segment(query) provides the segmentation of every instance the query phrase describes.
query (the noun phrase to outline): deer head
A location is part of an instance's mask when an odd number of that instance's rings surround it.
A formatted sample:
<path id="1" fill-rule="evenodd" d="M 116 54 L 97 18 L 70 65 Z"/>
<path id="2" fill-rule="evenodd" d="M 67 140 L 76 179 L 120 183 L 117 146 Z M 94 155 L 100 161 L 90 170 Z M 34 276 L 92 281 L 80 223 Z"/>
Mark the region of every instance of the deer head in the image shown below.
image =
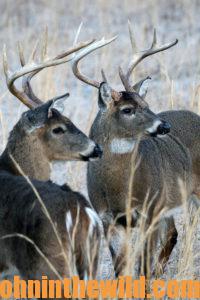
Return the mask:
<path id="1" fill-rule="evenodd" d="M 74 58 L 72 64 L 72 68 L 74 75 L 82 81 L 99 89 L 99 98 L 98 102 L 100 111 L 101 118 L 98 116 L 96 120 L 107 125 L 107 131 L 109 132 L 109 136 L 113 136 L 117 139 L 128 138 L 133 139 L 140 137 L 163 135 L 170 132 L 170 124 L 162 120 L 149 109 L 149 104 L 144 100 L 147 90 L 142 88 L 144 87 L 144 82 L 150 78 L 149 76 L 139 81 L 133 85 L 130 79 L 132 73 L 135 68 L 141 61 L 147 57 L 170 48 L 179 42 L 176 39 L 174 42 L 159 46 L 157 44 L 156 33 L 155 29 L 154 32 L 152 45 L 148 50 L 137 52 L 132 31 L 129 24 L 130 39 L 135 53 L 129 65 L 127 72 L 125 74 L 120 66 L 119 69 L 119 75 L 125 90 L 120 92 L 113 89 L 108 83 L 104 73 L 102 70 L 103 83 L 98 82 L 90 79 L 80 72 L 78 65 L 79 61 L 88 54 L 95 50 L 112 42 L 117 37 L 107 40 L 103 39 L 95 42 L 88 46 L 83 50 L 77 53 Z"/>
<path id="2" fill-rule="evenodd" d="M 85 161 L 94 159 L 100 157 L 102 152 L 101 148 L 97 145 L 91 140 L 81 131 L 66 117 L 62 115 L 64 108 L 64 101 L 68 98 L 69 94 L 67 94 L 57 99 L 51 100 L 44 104 L 34 109 L 28 111 L 23 114 L 17 126 L 25 135 L 31 136 L 31 138 L 36 140 L 42 145 L 44 153 L 45 153 L 49 161 L 58 160 L 83 160 Z"/>
<path id="3" fill-rule="evenodd" d="M 97 158 L 101 156 L 102 152 L 101 148 L 97 145 L 82 132 L 66 117 L 62 114 L 64 109 L 64 101 L 69 97 L 68 93 L 51 99 L 45 103 L 35 95 L 32 89 L 30 81 L 38 73 L 45 68 L 62 64 L 71 60 L 69 56 L 78 50 L 90 44 L 91 41 L 79 44 L 65 52 L 58 55 L 52 58 L 47 57 L 47 35 L 43 38 L 42 56 L 40 61 L 35 63 L 36 50 L 35 48 L 27 64 L 23 54 L 22 45 L 18 45 L 21 68 L 15 72 L 11 72 L 8 67 L 8 61 L 5 46 L 3 56 L 4 70 L 9 91 L 15 96 L 24 104 L 29 107 L 30 110 L 24 113 L 17 124 L 12 131 L 7 148 L 8 152 L 15 153 L 15 157 L 22 157 L 24 160 L 36 163 L 35 159 L 40 159 L 42 166 L 42 161 L 63 160 L 89 160 Z M 20 90 L 16 87 L 15 82 L 18 78 L 22 78 L 22 89 Z M 30 167 L 27 162 L 27 167 L 25 171 L 29 174 Z M 24 161 L 22 165 L 26 165 Z M 38 176 L 42 178 L 46 176 Z"/>

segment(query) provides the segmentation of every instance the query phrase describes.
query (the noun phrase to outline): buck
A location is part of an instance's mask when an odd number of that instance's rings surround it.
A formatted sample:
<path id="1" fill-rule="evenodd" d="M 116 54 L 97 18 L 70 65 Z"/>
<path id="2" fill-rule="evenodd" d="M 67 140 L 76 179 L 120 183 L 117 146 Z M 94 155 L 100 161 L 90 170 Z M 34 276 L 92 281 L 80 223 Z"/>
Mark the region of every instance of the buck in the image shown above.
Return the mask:
<path id="1" fill-rule="evenodd" d="M 94 160 L 100 157 L 102 153 L 100 147 L 79 130 L 69 119 L 62 114 L 64 101 L 70 94 L 65 94 L 43 103 L 33 92 L 30 82 L 35 75 L 46 67 L 55 66 L 70 60 L 69 55 L 86 46 L 90 42 L 82 43 L 51 59 L 44 55 L 39 63 L 35 63 L 35 50 L 31 60 L 26 64 L 24 57 L 22 47 L 18 47 L 21 66 L 20 70 L 12 73 L 8 68 L 7 55 L 4 48 L 4 70 L 9 91 L 30 109 L 22 115 L 10 134 L 6 148 L 0 158 L 0 271 L 15 266 L 19 271 L 21 276 L 26 279 L 41 279 L 43 274 L 50 279 L 67 277 L 78 274 L 81 278 L 95 277 L 98 263 L 98 252 L 100 237 L 100 225 L 99 218 L 86 199 L 79 193 L 73 191 L 68 185 L 60 186 L 50 181 L 50 163 L 55 160 L 76 160 L 85 161 Z M 23 78 L 22 91 L 16 87 L 15 82 L 18 78 Z M 44 42 L 44 48 L 46 53 L 47 42 Z"/>
<path id="2" fill-rule="evenodd" d="M 147 57 L 170 48 L 175 45 L 178 41 L 159 46 L 156 39 L 156 30 L 154 33 L 152 46 L 148 50 L 137 52 L 133 34 L 130 28 L 130 37 L 135 54 L 132 59 L 126 73 L 119 67 L 119 75 L 125 90 L 119 92 L 110 87 L 103 71 L 103 84 L 90 78 L 80 72 L 78 65 L 81 59 L 93 51 L 110 43 L 113 39 L 96 41 L 75 55 L 72 64 L 74 75 L 80 80 L 98 89 L 99 93 L 98 100 L 99 111 L 91 127 L 90 137 L 103 146 L 104 152 L 102 159 L 93 163 L 89 163 L 87 176 L 89 196 L 94 208 L 102 218 L 106 232 L 113 219 L 117 219 L 117 223 L 126 226 L 127 220 L 124 214 L 126 214 L 130 186 L 131 188 L 131 210 L 133 214 L 132 225 L 136 224 L 138 218 L 142 216 L 145 203 L 148 208 L 146 214 L 146 231 L 150 226 L 159 212 L 170 210 L 181 205 L 183 196 L 180 186 L 182 181 L 187 199 L 193 193 L 198 193 L 200 178 L 200 116 L 188 111 L 169 111 L 158 114 L 153 113 L 144 98 L 147 92 L 143 88 L 143 84 L 147 77 L 133 85 L 130 79 L 136 66 Z M 155 250 L 155 245 L 160 235 L 159 230 L 164 231 L 164 243 L 161 248 L 156 269 L 162 272 L 177 241 L 177 233 L 173 215 L 168 212 L 164 219 L 160 218 L 160 225 L 156 226 L 148 244 L 151 258 Z M 141 272 L 147 274 L 147 242 L 144 248 L 144 253 L 146 262 Z M 116 264 L 116 270 L 119 274 L 123 269 L 124 261 L 121 266 Z M 135 159 L 135 169 L 131 162 L 135 150 Z M 125 257 L 124 248 L 119 256 Z M 134 171 L 133 179 L 131 175 Z"/>

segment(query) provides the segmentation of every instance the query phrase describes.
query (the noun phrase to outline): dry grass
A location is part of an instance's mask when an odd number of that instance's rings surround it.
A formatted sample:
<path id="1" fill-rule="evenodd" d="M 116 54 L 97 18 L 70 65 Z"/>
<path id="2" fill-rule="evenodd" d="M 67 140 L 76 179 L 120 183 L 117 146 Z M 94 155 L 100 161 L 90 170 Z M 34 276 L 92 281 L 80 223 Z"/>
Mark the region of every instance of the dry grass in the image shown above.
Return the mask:
<path id="1" fill-rule="evenodd" d="M 47 24 L 49 29 L 49 53 L 53 54 L 66 49 L 72 45 L 75 33 L 81 21 L 85 22 L 84 27 L 80 36 L 80 40 L 87 40 L 93 37 L 101 38 L 103 36 L 109 37 L 119 34 L 118 40 L 112 45 L 100 50 L 86 59 L 83 64 L 83 70 L 89 75 L 100 79 L 100 68 L 104 68 L 109 80 L 114 87 L 120 88 L 117 70 L 119 65 L 126 66 L 130 59 L 131 49 L 128 37 L 127 22 L 129 18 L 134 25 L 134 30 L 139 47 L 146 48 L 151 42 L 153 27 L 157 28 L 159 41 L 170 41 L 178 37 L 179 41 L 177 46 L 146 61 L 137 69 L 136 76 L 140 77 L 148 75 L 152 76 L 147 99 L 152 109 L 157 112 L 162 110 L 188 108 L 196 112 L 200 112 L 199 90 L 199 81 L 200 26 L 199 20 L 200 6 L 198 1 L 180 0 L 161 1 L 155 0 L 142 1 L 136 0 L 112 0 L 108 1 L 102 0 L 91 1 L 49 0 L 0 0 L 0 7 L 1 14 L 0 23 L 0 35 L 2 46 L 6 42 L 12 70 L 17 69 L 19 65 L 16 53 L 16 43 L 19 39 L 24 43 L 26 57 L 28 57 L 38 36 Z M 34 88 L 37 94 L 43 99 L 47 99 L 67 90 L 71 93 L 71 97 L 66 107 L 66 113 L 83 131 L 88 132 L 97 111 L 97 91 L 77 81 L 73 76 L 69 65 L 65 65 L 43 71 L 34 81 Z M 188 221 L 188 211 L 184 209 L 177 213 L 176 224 L 179 234 L 178 242 L 171 256 L 164 275 L 165 278 L 200 278 L 200 261 L 199 255 L 200 241 L 199 215 L 197 211 L 192 223 Z M 9 132 L 25 109 L 16 99 L 7 93 L 6 87 L 1 64 L 0 65 L 0 92 L 1 152 L 5 145 Z M 71 186 L 87 195 L 85 176 L 85 165 L 81 163 L 69 163 L 62 165 L 58 163 L 54 165 L 52 177 L 56 182 L 62 183 L 67 181 Z M 104 263 L 104 278 L 109 277 L 111 273 L 109 265 L 109 254 Z"/>

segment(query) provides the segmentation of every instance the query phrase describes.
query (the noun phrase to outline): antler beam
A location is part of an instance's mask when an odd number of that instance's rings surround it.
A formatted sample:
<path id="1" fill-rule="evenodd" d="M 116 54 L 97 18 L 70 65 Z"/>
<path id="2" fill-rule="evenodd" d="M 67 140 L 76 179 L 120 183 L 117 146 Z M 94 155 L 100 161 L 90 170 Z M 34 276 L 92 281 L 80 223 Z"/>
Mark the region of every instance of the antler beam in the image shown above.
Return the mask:
<path id="1" fill-rule="evenodd" d="M 3 54 L 3 61 L 4 71 L 6 78 L 6 80 L 9 91 L 28 107 L 31 108 L 38 107 L 36 106 L 40 105 L 44 103 L 33 93 L 30 83 L 31 79 L 39 72 L 45 68 L 59 65 L 70 61 L 73 57 L 68 58 L 68 56 L 81 49 L 89 45 L 95 41 L 93 40 L 81 43 L 58 55 L 52 58 L 49 58 L 46 56 L 47 52 L 47 38 L 43 38 L 43 54 L 40 62 L 38 63 L 35 62 L 35 57 L 37 49 L 37 45 L 32 53 L 30 60 L 26 64 L 25 61 L 23 51 L 21 44 L 18 45 L 19 56 L 21 67 L 22 68 L 12 73 L 9 69 L 6 48 L 4 45 Z M 22 90 L 18 90 L 14 83 L 19 77 L 23 78 Z M 62 95 L 58 97 L 62 97 Z"/>
<path id="2" fill-rule="evenodd" d="M 104 46 L 109 44 L 114 41 L 117 37 L 116 35 L 115 37 L 105 40 L 107 39 L 102 38 L 101 40 L 93 42 L 92 44 L 86 47 L 81 51 L 76 54 L 72 61 L 72 69 L 75 76 L 80 80 L 88 84 L 97 88 L 99 88 L 100 84 L 101 83 L 97 81 L 89 78 L 83 74 L 81 72 L 78 67 L 78 65 L 81 59 L 88 55 L 90 53 Z"/>
<path id="3" fill-rule="evenodd" d="M 133 92 L 134 88 L 131 83 L 130 80 L 131 75 L 133 71 L 139 63 L 147 57 L 159 52 L 164 51 L 172 47 L 178 43 L 177 39 L 173 42 L 162 45 L 157 45 L 157 40 L 156 29 L 154 29 L 153 38 L 152 44 L 150 48 L 144 51 L 138 52 L 133 33 L 129 21 L 128 26 L 129 24 L 129 33 L 132 47 L 134 54 L 132 59 L 129 65 L 128 69 L 126 73 L 125 74 L 120 66 L 119 69 L 119 75 L 124 86 L 126 90 L 126 91 Z"/>

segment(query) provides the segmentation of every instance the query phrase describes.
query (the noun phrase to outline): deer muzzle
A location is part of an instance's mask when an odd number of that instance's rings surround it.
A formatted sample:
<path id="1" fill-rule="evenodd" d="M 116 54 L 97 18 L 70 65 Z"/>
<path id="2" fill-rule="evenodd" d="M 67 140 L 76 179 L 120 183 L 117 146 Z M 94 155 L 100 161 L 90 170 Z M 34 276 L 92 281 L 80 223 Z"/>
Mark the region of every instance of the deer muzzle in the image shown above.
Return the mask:
<path id="1" fill-rule="evenodd" d="M 159 135 L 165 135 L 169 133 L 171 128 L 171 126 L 168 122 L 161 120 L 157 120 L 155 121 L 154 121 L 153 125 L 146 130 L 146 131 L 149 135 L 153 137 L 157 137 Z"/>
<path id="2" fill-rule="evenodd" d="M 103 153 L 103 151 L 101 147 L 97 144 L 96 145 L 92 154 L 92 155 L 89 157 L 93 159 L 97 158 L 101 158 Z"/>
<path id="3" fill-rule="evenodd" d="M 157 134 L 160 135 L 164 135 L 169 133 L 170 132 L 171 126 L 168 122 L 164 121 L 162 121 L 162 123 L 158 126 L 157 130 Z"/>
<path id="4" fill-rule="evenodd" d="M 94 144 L 94 147 L 89 151 L 81 154 L 82 160 L 87 161 L 92 161 L 98 159 L 102 157 L 103 151 L 101 147 L 97 144 Z"/>

